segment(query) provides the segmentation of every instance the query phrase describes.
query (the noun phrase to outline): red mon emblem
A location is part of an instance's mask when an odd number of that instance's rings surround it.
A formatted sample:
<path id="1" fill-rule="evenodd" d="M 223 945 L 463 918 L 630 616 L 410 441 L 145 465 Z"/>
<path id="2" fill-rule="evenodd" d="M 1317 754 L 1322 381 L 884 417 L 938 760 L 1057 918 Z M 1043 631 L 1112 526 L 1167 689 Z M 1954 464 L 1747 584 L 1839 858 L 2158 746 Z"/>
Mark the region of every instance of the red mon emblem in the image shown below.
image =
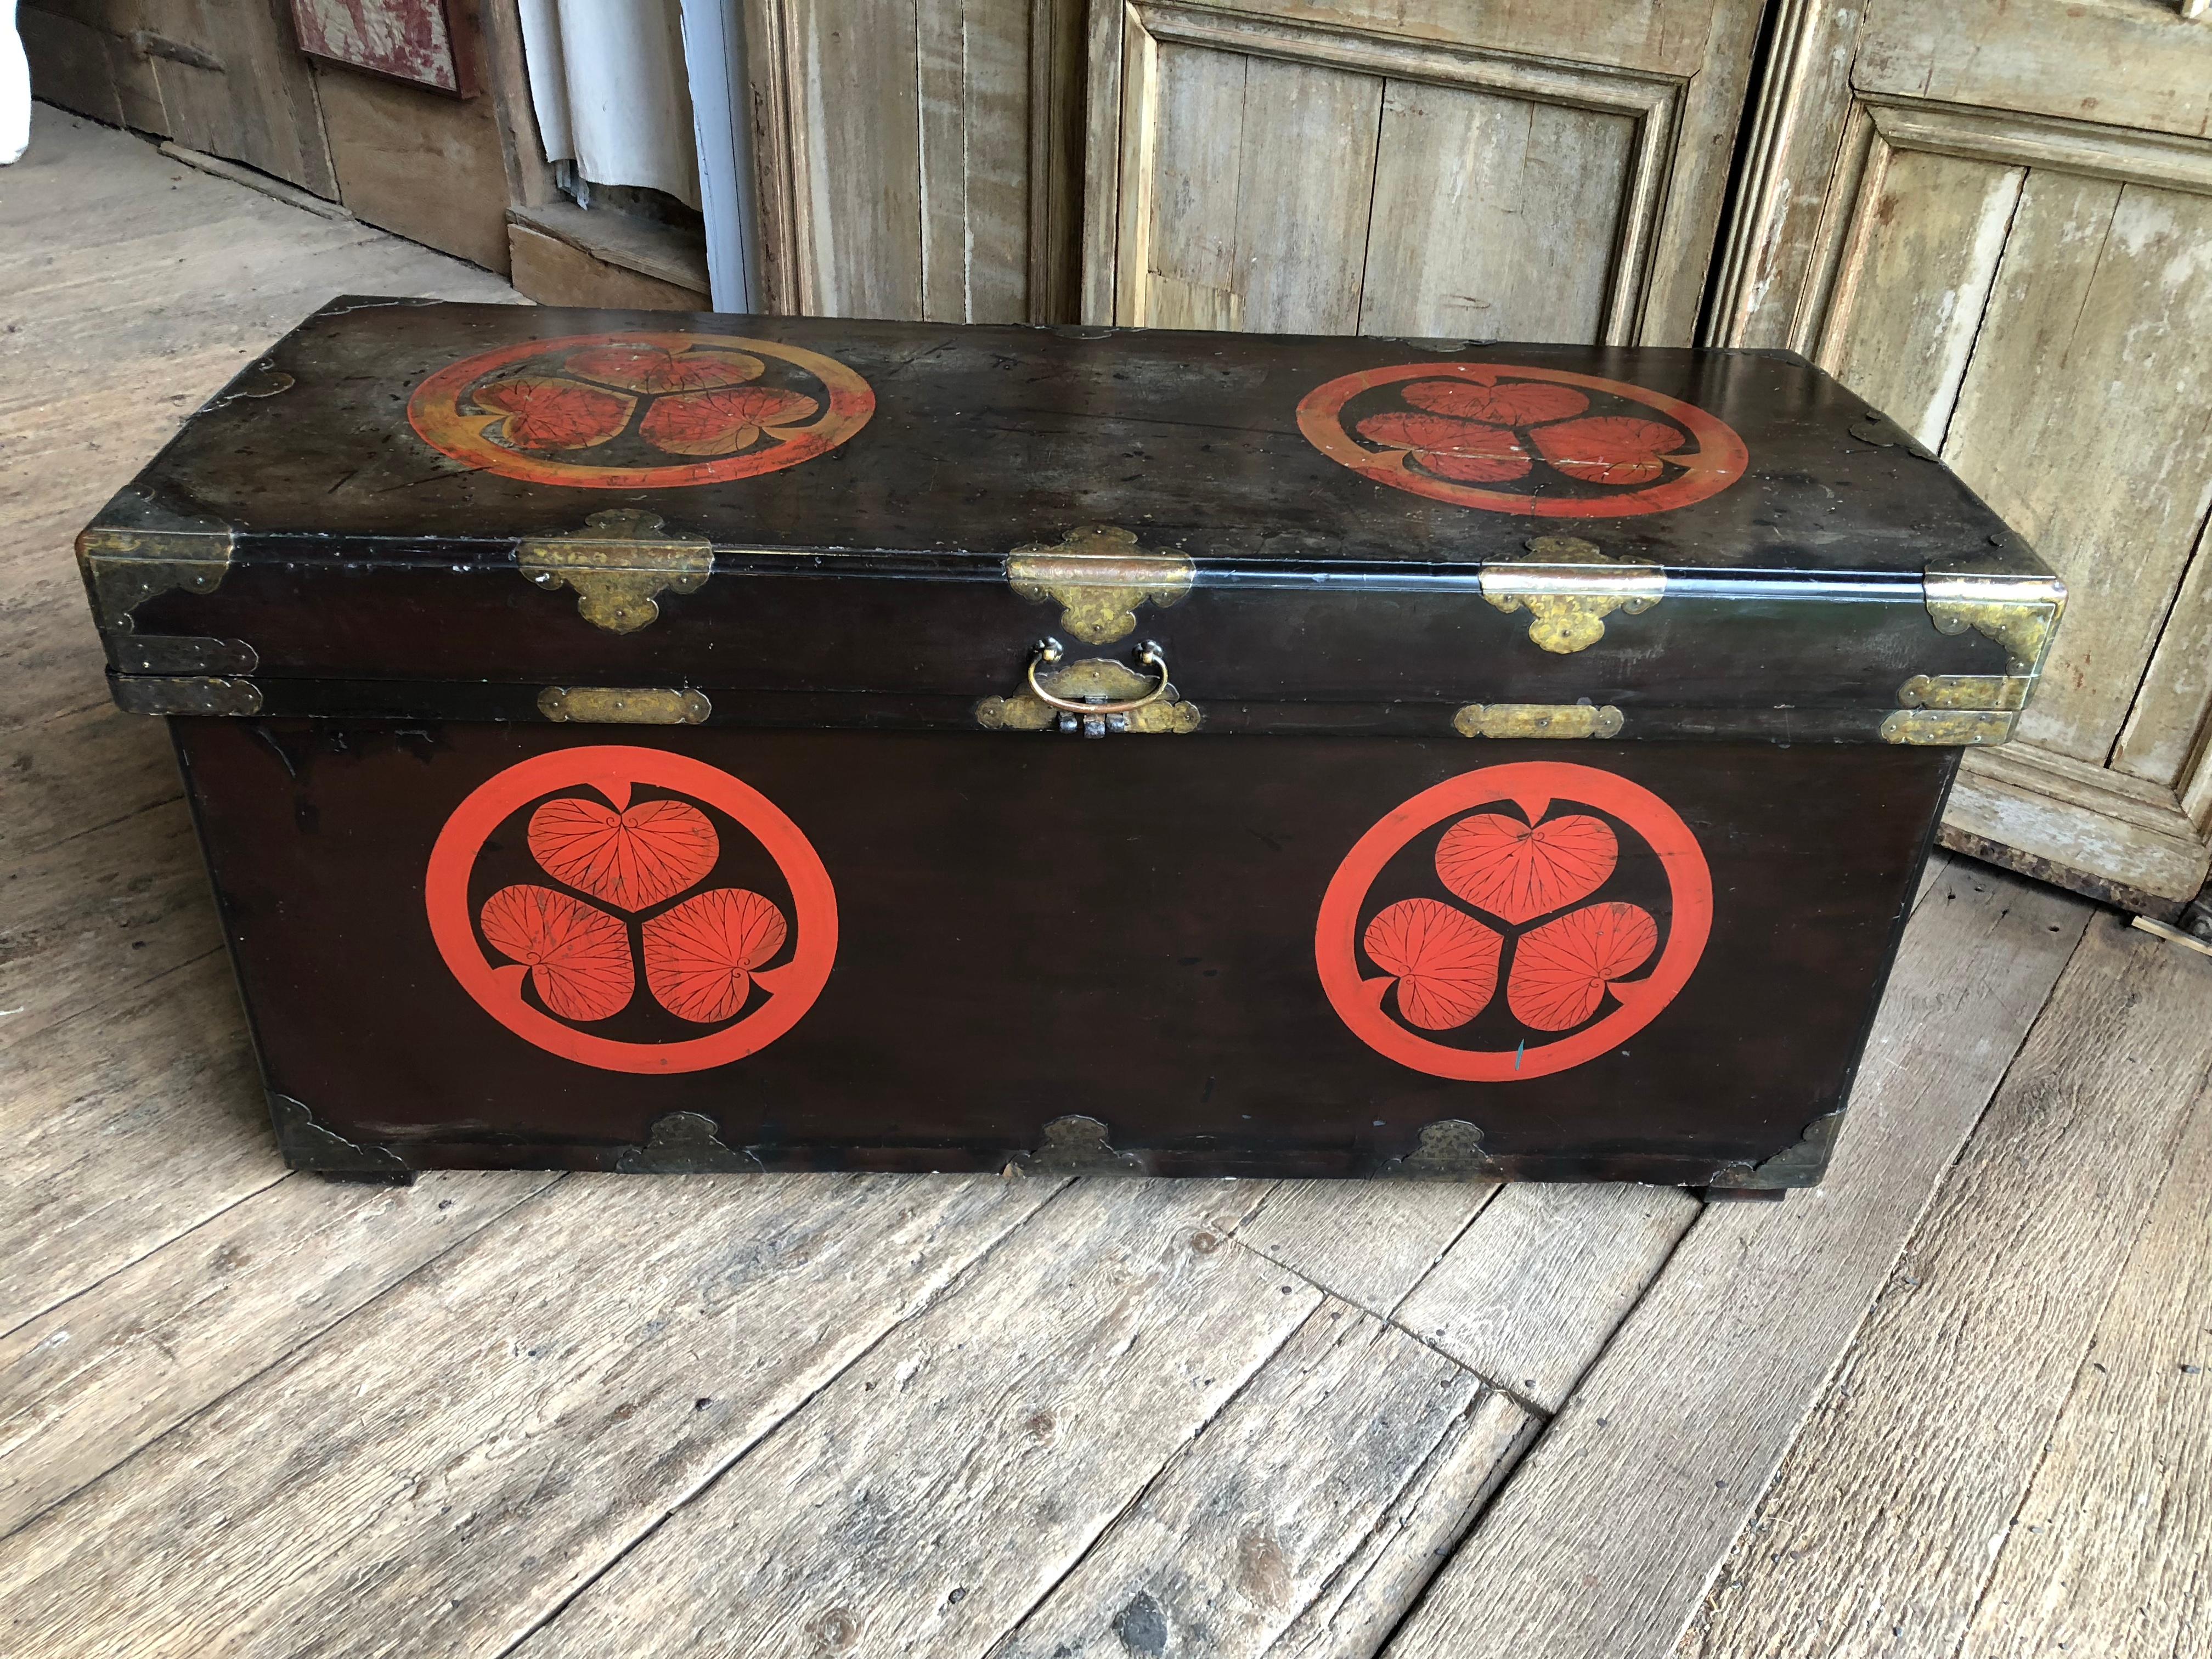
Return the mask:
<path id="1" fill-rule="evenodd" d="M 534 483 L 594 489 L 659 489 L 726 482 L 793 467 L 844 444 L 866 423 L 875 409 L 872 391 L 855 370 L 827 356 L 774 341 L 692 332 L 641 331 L 525 340 L 453 362 L 421 382 L 409 401 L 409 420 L 418 435 L 443 453 L 481 471 Z"/>
<path id="2" fill-rule="evenodd" d="M 1556 1073 L 1606 1053 L 1650 1023 L 1683 988 L 1704 951 L 1712 917 L 1711 875 L 1698 842 L 1677 814 L 1652 793 L 1613 774 L 1572 763 L 1528 763 L 1491 767 L 1449 780 L 1417 795 L 1370 829 L 1346 856 L 1324 894 L 1316 933 L 1316 969 L 1332 1006 L 1358 1037 L 1391 1060 L 1431 1075 L 1470 1081 L 1511 1081 Z"/>
<path id="3" fill-rule="evenodd" d="M 1711 497 L 1740 478 L 1749 461 L 1747 447 L 1730 426 L 1692 404 L 1632 384 L 1567 371 L 1504 363 L 1428 362 L 1372 368 L 1340 377 L 1313 390 L 1297 405 L 1298 426 L 1310 441 L 1339 464 L 1389 487 L 1465 507 L 1533 516 L 1583 518 L 1638 515 L 1682 507 Z"/>
<path id="4" fill-rule="evenodd" d="M 453 812 L 433 848 L 424 892 L 431 933 L 448 968 L 473 1000 L 508 1030 L 549 1052 L 602 1069 L 644 1073 L 693 1072 L 727 1064 L 757 1051 L 791 1029 L 819 996 L 836 957 L 838 918 L 831 881 L 804 833 L 767 799 L 728 774 L 688 757 L 648 748 L 608 745 L 560 750 L 510 767 L 477 788 Z M 749 860 L 781 890 L 775 896 L 738 884 Z M 520 848 L 494 842 L 504 825 Z"/>

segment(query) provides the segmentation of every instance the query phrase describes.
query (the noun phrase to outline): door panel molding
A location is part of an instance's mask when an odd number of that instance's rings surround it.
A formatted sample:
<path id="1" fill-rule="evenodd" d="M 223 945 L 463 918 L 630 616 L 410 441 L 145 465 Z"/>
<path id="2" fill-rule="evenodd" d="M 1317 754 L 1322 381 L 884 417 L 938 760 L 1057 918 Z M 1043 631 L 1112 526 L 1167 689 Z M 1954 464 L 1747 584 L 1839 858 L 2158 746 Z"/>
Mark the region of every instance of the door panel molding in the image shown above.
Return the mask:
<path id="1" fill-rule="evenodd" d="M 1161 95 L 1158 53 L 1164 45 L 1269 59 L 1394 82 L 1437 86 L 1626 118 L 1634 131 L 1607 283 L 1601 339 L 1627 343 L 1649 335 L 1654 252 L 1662 236 L 1670 179 L 1681 137 L 1689 81 L 1684 76 L 1623 66 L 1539 60 L 1468 45 L 1405 39 L 1352 24 L 1226 11 L 1174 0 L 1094 0 L 1091 28 L 1091 125 L 1087 149 L 1083 316 L 1087 324 L 1141 326 L 1155 321 L 1155 279 L 1149 267 Z"/>
<path id="2" fill-rule="evenodd" d="M 1942 823 L 1945 844 L 2044 879 L 2057 881 L 2124 906 L 2172 922 L 2212 873 L 2212 847 L 2208 847 L 2202 805 L 2193 814 L 2175 793 L 2018 742 L 1966 754 Z"/>
<path id="3" fill-rule="evenodd" d="M 1900 153 L 1945 155 L 2002 167 L 2045 170 L 2120 183 L 2212 196 L 2212 141 L 2123 131 L 2087 123 L 1995 111 L 1948 107 L 1920 100 L 1859 94 L 1851 100 L 1832 176 L 1828 207 L 1808 250 L 1807 278 L 1786 331 L 1789 348 L 1818 357 L 1830 336 L 1829 319 L 1839 291 L 1848 294 L 1855 251 L 1863 249 L 1891 158 Z"/>

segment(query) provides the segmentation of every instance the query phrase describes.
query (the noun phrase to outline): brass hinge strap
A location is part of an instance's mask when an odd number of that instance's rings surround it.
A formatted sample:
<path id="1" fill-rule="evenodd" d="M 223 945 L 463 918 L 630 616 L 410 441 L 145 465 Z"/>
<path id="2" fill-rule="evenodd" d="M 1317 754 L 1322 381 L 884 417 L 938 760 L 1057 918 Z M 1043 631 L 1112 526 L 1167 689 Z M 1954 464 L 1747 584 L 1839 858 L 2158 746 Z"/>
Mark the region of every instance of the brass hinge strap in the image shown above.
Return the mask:
<path id="1" fill-rule="evenodd" d="M 1526 608 L 1531 617 L 1528 635 L 1541 650 L 1563 654 L 1581 651 L 1604 637 L 1606 617 L 1617 611 L 1638 616 L 1659 603 L 1667 588 L 1666 574 L 1656 565 L 1612 559 L 1592 543 L 1573 537 L 1539 537 L 1527 542 L 1527 556 L 1485 564 L 1479 574 L 1482 592 L 1491 605 L 1507 614 Z"/>
<path id="2" fill-rule="evenodd" d="M 540 692 L 536 703 L 544 717 L 551 721 L 600 724 L 696 725 L 704 723 L 713 712 L 708 696 L 699 690 L 669 688 L 614 688 L 549 687 Z"/>
<path id="3" fill-rule="evenodd" d="M 1568 705 L 1470 703 L 1458 709 L 1452 718 L 1453 729 L 1463 737 L 1504 739 L 1612 738 L 1620 733 L 1624 717 L 1617 706 L 1592 706 L 1588 701 Z"/>
<path id="4" fill-rule="evenodd" d="M 517 547 L 517 566 L 524 576 L 549 592 L 565 586 L 578 593 L 578 611 L 586 622 L 613 633 L 632 633 L 647 626 L 659 617 L 659 596 L 666 591 L 687 594 L 700 588 L 713 573 L 714 549 L 707 538 L 668 536 L 658 514 L 624 507 L 591 514 L 581 529 L 556 536 L 524 539 Z"/>
<path id="5" fill-rule="evenodd" d="M 261 691 L 251 682 L 243 678 L 179 675 L 146 677 L 118 674 L 110 676 L 111 696 L 116 705 L 125 712 L 149 715 L 249 716 L 260 713 L 264 704 Z"/>
<path id="6" fill-rule="evenodd" d="M 1928 746 L 1990 746 L 2005 743 L 2011 738 L 2017 715 L 2009 710 L 1900 709 L 1886 715 L 1879 732 L 1884 740 L 1894 744 Z"/>
<path id="7" fill-rule="evenodd" d="M 1907 708 L 2016 711 L 2024 708 L 2035 680 L 2026 675 L 1922 675 L 1911 676 L 1899 690 L 1899 702 Z"/>

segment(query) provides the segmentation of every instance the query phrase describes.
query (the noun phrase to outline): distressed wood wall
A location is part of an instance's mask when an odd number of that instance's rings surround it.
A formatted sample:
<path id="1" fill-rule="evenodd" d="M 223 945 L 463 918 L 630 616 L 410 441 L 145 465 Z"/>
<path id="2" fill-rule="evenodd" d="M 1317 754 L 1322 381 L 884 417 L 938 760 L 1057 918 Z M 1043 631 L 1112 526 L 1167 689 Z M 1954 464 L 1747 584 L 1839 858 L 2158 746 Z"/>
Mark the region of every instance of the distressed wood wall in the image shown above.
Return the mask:
<path id="1" fill-rule="evenodd" d="M 37 96 L 116 125 L 131 127 L 207 154 L 237 161 L 329 199 L 339 194 L 313 69 L 294 47 L 285 0 L 27 0 L 18 15 Z"/>
<path id="2" fill-rule="evenodd" d="M 1695 323 L 1755 42 L 1759 0 L 1665 0 L 1633 12 L 1520 3 L 1478 9 L 1438 0 L 886 0 L 860 13 L 827 0 L 746 0 L 768 293 L 775 308 L 821 314 L 977 321 L 1092 321 L 1164 326 L 1687 343 Z"/>
<path id="3" fill-rule="evenodd" d="M 1072 319 L 1081 128 L 1081 0 L 884 0 L 860 9 L 830 0 L 745 0 L 761 205 L 763 278 L 771 309 L 816 314 L 973 322 L 1053 321 Z"/>

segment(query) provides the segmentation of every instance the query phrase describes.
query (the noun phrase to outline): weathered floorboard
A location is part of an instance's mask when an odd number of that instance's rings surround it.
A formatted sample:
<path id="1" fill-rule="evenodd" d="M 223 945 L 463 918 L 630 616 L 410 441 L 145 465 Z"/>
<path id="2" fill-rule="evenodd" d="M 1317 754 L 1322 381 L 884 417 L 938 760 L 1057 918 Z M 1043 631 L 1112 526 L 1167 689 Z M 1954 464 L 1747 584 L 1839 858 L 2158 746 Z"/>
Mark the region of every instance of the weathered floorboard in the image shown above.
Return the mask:
<path id="1" fill-rule="evenodd" d="M 1548 1413 L 1556 1411 L 1701 1210 L 1698 1202 L 1681 1189 L 1619 1183 L 1522 1184 L 1506 1187 L 1406 1298 L 1395 1315 L 1400 1323 L 1458 1362 Z"/>
<path id="2" fill-rule="evenodd" d="M 1805 1429 L 1718 1593 L 1701 1651 L 1714 1656 L 1954 1654 L 1990 1579 L 1997 1544 L 2025 1554 L 2004 1576 L 2010 1601 L 2099 1599 L 2076 1576 L 2159 1547 L 2148 1538 L 2088 1544 L 2081 1519 L 2064 1528 L 2073 1549 L 2022 1533 L 2014 1522 L 2102 1316 L 2118 1364 L 2090 1353 L 2091 1392 L 2154 1404 L 2166 1380 L 2148 1375 L 2154 1347 L 2170 1372 L 2203 1343 L 2203 1304 L 2197 1304 L 2193 1333 L 2156 1317 L 2158 1287 L 2143 1286 L 2127 1327 L 2111 1293 L 2212 1062 L 2212 963 L 2103 917 L 2092 925 L 2023 1054 L 1870 1316 L 1845 1372 Z M 2122 1453 L 2109 1420 L 2077 1425 L 2052 1480 L 2076 1504 L 2088 1496 L 2064 1466 Z M 2140 1439 L 2134 1463 L 2106 1477 L 2136 1494 L 2175 1480 Z M 2129 1528 L 2160 1531 L 2181 1519 L 2137 1508 Z M 2075 1652 L 2176 1651 L 2090 1641 Z M 2206 1252 L 2199 1188 L 2194 1249 Z M 2058 1650 L 2005 1639 L 2005 1653 Z M 2138 1417 L 2136 1434 L 2162 1440 Z"/>
<path id="3" fill-rule="evenodd" d="M 2089 908 L 2076 899 L 1961 862 L 1911 920 L 1888 997 L 1878 1018 L 1829 1183 L 1778 1203 L 1710 1206 L 1566 1406 L 1387 1650 L 1392 1659 L 1461 1659 L 1470 1654 L 1512 1654 L 1516 1659 L 1602 1659 L 1664 1652 L 1674 1642 L 1944 1172 L 2006 1071 L 2086 923 Z"/>
<path id="4" fill-rule="evenodd" d="M 1334 1298 L 1326 1301 L 1224 1411 L 1165 1470 L 1005 1641 L 991 1649 L 991 1659 L 1037 1659 L 1121 1648 L 1224 1659 L 1283 1654 L 1286 1635 L 1308 1620 L 1331 1637 L 1328 1652 L 1370 1651 L 1383 1632 L 1345 1620 L 1351 1590 L 1370 1578 L 1389 1583 L 1395 1610 L 1407 1605 L 1435 1564 L 1434 1537 L 1454 1538 L 1503 1474 L 1535 1419 L 1518 1406 L 1399 1330 Z"/>
<path id="5" fill-rule="evenodd" d="M 2204 1197 L 2212 1191 L 2212 1091 L 2199 1095 L 2179 1149 L 2136 1247 L 2103 1312 L 2096 1336 L 1966 1636 L 1961 1659 L 1994 1659 L 2020 1652 L 2194 1654 L 2212 1651 L 2212 1237 L 2208 1237 Z"/>
<path id="6" fill-rule="evenodd" d="M 484 1174 L 434 1172 L 412 1188 L 336 1187 L 305 1174 L 279 1180 L 0 1340 L 0 1534 L 6 1534 L 362 1306 L 421 1266 L 559 1178 L 549 1173 Z"/>
<path id="7" fill-rule="evenodd" d="M 1081 1182 L 953 1294 L 879 1346 L 702 1495 L 629 1554 L 518 1650 L 526 1657 L 833 1652 L 937 1656 L 978 1653 L 1032 1607 L 1322 1302 L 1320 1292 L 1227 1240 L 1265 1189 L 1244 1183 Z"/>
<path id="8" fill-rule="evenodd" d="M 576 1175 L 517 1209 L 0 1544 L 0 1624 L 15 1651 L 50 1659 L 127 1653 L 136 1659 L 238 1655 L 499 1654 L 904 1319 L 928 1303 L 1054 1194 L 1048 1182 L 851 1176 L 692 1176 L 678 1182 Z"/>
<path id="9" fill-rule="evenodd" d="M 0 1122 L 10 1149 L 0 1173 L 0 1332 L 12 1329 L 283 1176 L 228 965 L 212 939 L 206 953 L 110 1003 L 49 1028 L 32 1041 L 0 1051 Z"/>
<path id="10" fill-rule="evenodd" d="M 1237 1240 L 1348 1302 L 1379 1316 L 1389 1316 L 1499 1190 L 1496 1182 L 1295 1181 L 1279 1182 L 1261 1210 L 1238 1232 Z"/>
<path id="11" fill-rule="evenodd" d="M 281 1176 L 167 739 L 159 723 L 122 714 L 107 703 L 102 653 L 70 551 L 74 533 L 225 380 L 334 292 L 386 291 L 483 300 L 518 298 L 489 274 L 349 222 L 324 219 L 161 157 L 143 141 L 40 106 L 33 148 L 0 188 L 0 292 L 8 295 L 0 412 L 0 1111 L 12 1151 L 0 1173 L 0 1332 L 14 1328 L 216 1215 Z"/>

